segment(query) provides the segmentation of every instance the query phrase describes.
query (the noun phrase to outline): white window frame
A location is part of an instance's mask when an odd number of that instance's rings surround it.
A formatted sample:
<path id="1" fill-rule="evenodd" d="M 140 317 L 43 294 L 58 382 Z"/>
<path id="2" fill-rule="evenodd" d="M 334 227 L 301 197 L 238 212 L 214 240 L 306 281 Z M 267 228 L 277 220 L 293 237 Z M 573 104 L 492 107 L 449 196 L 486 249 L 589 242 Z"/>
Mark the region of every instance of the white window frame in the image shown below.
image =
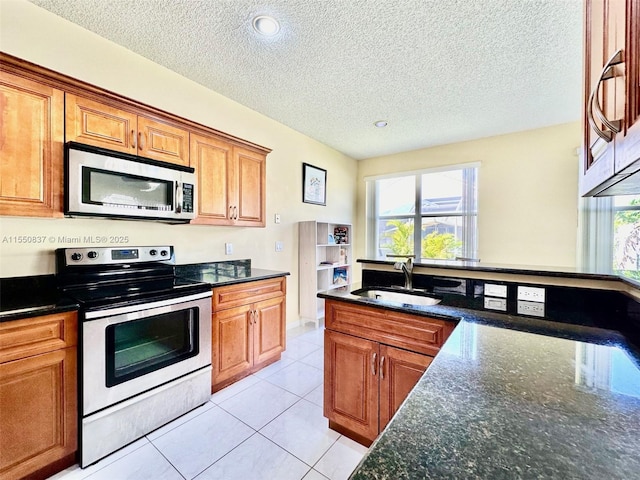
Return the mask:
<path id="1" fill-rule="evenodd" d="M 478 219 L 477 196 L 473 195 L 474 186 L 477 193 L 480 162 L 464 163 L 412 171 L 396 172 L 389 174 L 365 177 L 366 187 L 366 250 L 368 258 L 378 258 L 379 232 L 378 223 L 381 218 L 378 209 L 376 182 L 385 179 L 415 176 L 415 206 L 413 214 L 393 215 L 392 218 L 405 219 L 414 219 L 414 251 L 417 261 L 421 261 L 421 226 L 424 218 L 441 217 L 463 217 L 465 223 L 463 240 L 463 248 L 460 258 L 477 260 L 478 242 Z M 463 193 L 463 201 L 464 209 L 460 212 L 454 212 L 422 214 L 422 175 L 448 171 L 463 170 L 463 175 L 474 175 L 473 182 L 466 182 L 466 189 Z"/>

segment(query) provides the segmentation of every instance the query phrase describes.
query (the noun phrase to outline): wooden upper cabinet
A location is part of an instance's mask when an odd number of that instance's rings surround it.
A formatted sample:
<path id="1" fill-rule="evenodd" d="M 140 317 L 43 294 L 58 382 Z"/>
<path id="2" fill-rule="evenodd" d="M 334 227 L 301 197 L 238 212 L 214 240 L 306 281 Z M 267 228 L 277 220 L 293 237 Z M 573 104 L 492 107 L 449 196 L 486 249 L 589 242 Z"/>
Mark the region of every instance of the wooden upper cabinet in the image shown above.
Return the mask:
<path id="1" fill-rule="evenodd" d="M 585 0 L 585 9 L 584 118 L 583 167 L 580 191 L 582 195 L 596 195 L 637 169 L 624 170 L 640 158 L 640 0 Z M 608 194 L 632 193 L 619 188 L 610 190 Z"/>
<path id="2" fill-rule="evenodd" d="M 138 154 L 141 156 L 184 166 L 189 166 L 189 131 L 147 118 L 139 116 L 138 119 Z"/>
<path id="3" fill-rule="evenodd" d="M 0 215 L 51 217 L 62 217 L 62 183 L 64 112 L 64 91 L 0 70 Z"/>
<path id="4" fill-rule="evenodd" d="M 265 226 L 265 215 L 266 197 L 265 193 L 266 171 L 266 160 L 265 155 L 246 149 L 239 147 L 235 147 L 235 156 L 237 163 L 237 169 L 238 179 L 236 224 L 247 226 Z"/>
<path id="5" fill-rule="evenodd" d="M 220 138 L 192 133 L 190 137 L 190 155 L 191 167 L 195 168 L 198 179 L 198 188 L 197 217 L 190 223 L 203 224 L 249 226 L 265 226 L 265 205 L 266 155 L 237 145 Z"/>
<path id="6" fill-rule="evenodd" d="M 191 223 L 227 225 L 233 225 L 231 206 L 233 202 L 233 185 L 235 181 L 235 168 L 233 160 L 233 147 L 229 143 L 213 137 L 195 134 L 191 134 L 190 143 L 190 165 L 195 169 L 198 181 L 197 190 L 197 216 Z"/>
<path id="7" fill-rule="evenodd" d="M 115 106 L 67 93 L 66 100 L 66 141 L 74 141 L 166 162 L 185 166 L 189 165 L 189 131 L 133 113 Z"/>
<path id="8" fill-rule="evenodd" d="M 66 141 L 74 141 L 136 155 L 137 135 L 137 116 L 132 113 L 88 99 L 71 94 L 66 94 Z"/>

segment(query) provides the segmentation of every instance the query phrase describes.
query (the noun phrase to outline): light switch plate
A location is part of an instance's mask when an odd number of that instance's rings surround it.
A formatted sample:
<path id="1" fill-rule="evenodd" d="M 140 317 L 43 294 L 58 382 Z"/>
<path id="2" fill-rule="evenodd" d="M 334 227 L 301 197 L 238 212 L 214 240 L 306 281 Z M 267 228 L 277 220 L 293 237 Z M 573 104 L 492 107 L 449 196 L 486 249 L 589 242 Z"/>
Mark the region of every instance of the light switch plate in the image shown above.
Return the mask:
<path id="1" fill-rule="evenodd" d="M 492 310 L 505 311 L 507 310 L 507 300 L 502 298 L 498 298 L 488 297 L 484 296 L 484 308 Z"/>
<path id="2" fill-rule="evenodd" d="M 231 255 L 233 252 L 233 247 L 232 243 L 225 243 L 225 254 L 227 255 Z"/>
<path id="3" fill-rule="evenodd" d="M 487 296 L 496 297 L 507 298 L 507 285 L 502 285 L 487 283 L 485 283 L 484 288 L 484 295 Z"/>
<path id="4" fill-rule="evenodd" d="M 278 252 L 282 252 L 283 250 L 283 242 L 281 241 L 276 241 L 275 244 L 275 251 Z"/>

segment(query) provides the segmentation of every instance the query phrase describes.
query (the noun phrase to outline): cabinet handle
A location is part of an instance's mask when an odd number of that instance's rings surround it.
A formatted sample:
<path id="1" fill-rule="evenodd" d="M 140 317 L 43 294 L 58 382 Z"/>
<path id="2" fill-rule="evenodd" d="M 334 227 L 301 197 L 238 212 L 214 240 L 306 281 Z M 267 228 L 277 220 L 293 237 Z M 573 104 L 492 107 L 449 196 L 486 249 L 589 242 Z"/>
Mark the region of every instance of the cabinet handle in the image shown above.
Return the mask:
<path id="1" fill-rule="evenodd" d="M 142 150 L 144 149 L 145 139 L 145 135 L 141 132 L 139 132 L 139 149 Z"/>
<path id="2" fill-rule="evenodd" d="M 371 367 L 372 375 L 375 376 L 376 374 L 376 364 L 377 354 L 374 352 L 372 356 L 371 363 Z"/>
<path id="3" fill-rule="evenodd" d="M 380 379 L 383 380 L 384 378 L 384 368 L 385 356 L 382 356 L 380 360 L 379 373 L 380 371 Z"/>
<path id="4" fill-rule="evenodd" d="M 602 82 L 611 78 L 615 78 L 613 66 L 623 62 L 623 50 L 617 50 L 605 64 L 597 83 L 591 93 L 587 105 L 587 119 L 590 126 L 601 139 L 608 143 L 613 140 L 613 136 L 621 130 L 622 120 L 615 120 L 611 121 L 607 119 L 603 112 L 598 100 L 599 89 Z M 596 123 L 593 115 L 594 111 L 597 116 L 608 130 L 601 130 Z"/>
<path id="5" fill-rule="evenodd" d="M 132 147 L 135 149 L 137 149 L 137 138 L 135 134 L 135 130 L 133 128 L 131 131 L 131 139 Z"/>
<path id="6" fill-rule="evenodd" d="M 253 310 L 254 322 L 255 325 L 257 322 L 258 314 L 257 310 Z"/>
<path id="7" fill-rule="evenodd" d="M 237 206 L 235 206 L 233 207 L 234 211 L 234 215 L 233 216 L 234 220 L 237 220 L 238 218 L 238 210 Z"/>
<path id="8" fill-rule="evenodd" d="M 249 312 L 250 316 L 249 323 L 251 325 L 255 323 L 255 310 L 250 310 Z"/>

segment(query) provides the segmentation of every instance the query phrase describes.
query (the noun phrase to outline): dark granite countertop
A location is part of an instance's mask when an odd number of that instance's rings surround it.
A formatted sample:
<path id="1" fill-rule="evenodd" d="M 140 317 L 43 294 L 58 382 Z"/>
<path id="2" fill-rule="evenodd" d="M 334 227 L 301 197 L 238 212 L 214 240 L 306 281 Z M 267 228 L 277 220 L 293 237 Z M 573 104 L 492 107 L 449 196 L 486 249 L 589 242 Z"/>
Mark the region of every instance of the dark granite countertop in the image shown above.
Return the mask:
<path id="1" fill-rule="evenodd" d="M 280 277 L 289 275 L 289 272 L 276 271 L 263 269 L 253 268 L 250 260 L 240 260 L 236 261 L 228 261 L 178 265 L 175 266 L 175 274 L 180 277 L 190 280 L 207 283 L 214 287 Z"/>
<path id="2" fill-rule="evenodd" d="M 612 273 L 596 272 L 577 268 L 546 266 L 501 264 L 493 263 L 482 263 L 478 261 L 468 260 L 422 260 L 419 262 L 414 262 L 414 266 L 436 269 L 508 274 L 525 275 L 565 278 L 574 278 L 592 280 L 620 280 L 640 289 L 640 282 L 623 275 L 624 271 L 619 274 Z M 357 259 L 357 263 L 363 263 L 375 265 L 392 265 L 398 261 L 405 261 L 407 258 L 398 258 L 396 259 Z"/>
<path id="3" fill-rule="evenodd" d="M 79 307 L 77 303 L 66 298 L 60 296 L 56 286 L 54 275 L 41 275 L 39 276 L 0 278 L 0 322 L 14 320 L 75 310 Z"/>
<path id="4" fill-rule="evenodd" d="M 459 324 L 396 415 L 372 446 L 352 475 L 352 480 L 454 478 L 477 479 L 562 478 L 567 479 L 638 478 L 640 465 L 640 348 L 621 332 L 628 312 L 627 297 L 618 292 L 586 291 L 584 297 L 571 289 L 558 291 L 570 297 L 566 303 L 552 294 L 542 319 L 514 314 L 510 307 L 505 313 L 483 309 L 482 295 L 438 294 L 442 304 L 431 306 L 416 306 L 363 298 L 344 291 L 320 292 L 320 297 L 455 321 Z M 362 285 L 353 285 L 352 292 Z"/>
<path id="5" fill-rule="evenodd" d="M 0 322 L 19 319 L 79 309 L 79 304 L 65 297 L 61 296 L 57 288 L 55 275 L 41 275 L 37 276 L 0 278 Z M 207 283 L 213 287 L 273 278 L 289 275 L 289 272 L 284 272 L 253 268 L 250 260 L 227 261 L 180 265 L 175 265 L 175 274 L 185 279 Z"/>

